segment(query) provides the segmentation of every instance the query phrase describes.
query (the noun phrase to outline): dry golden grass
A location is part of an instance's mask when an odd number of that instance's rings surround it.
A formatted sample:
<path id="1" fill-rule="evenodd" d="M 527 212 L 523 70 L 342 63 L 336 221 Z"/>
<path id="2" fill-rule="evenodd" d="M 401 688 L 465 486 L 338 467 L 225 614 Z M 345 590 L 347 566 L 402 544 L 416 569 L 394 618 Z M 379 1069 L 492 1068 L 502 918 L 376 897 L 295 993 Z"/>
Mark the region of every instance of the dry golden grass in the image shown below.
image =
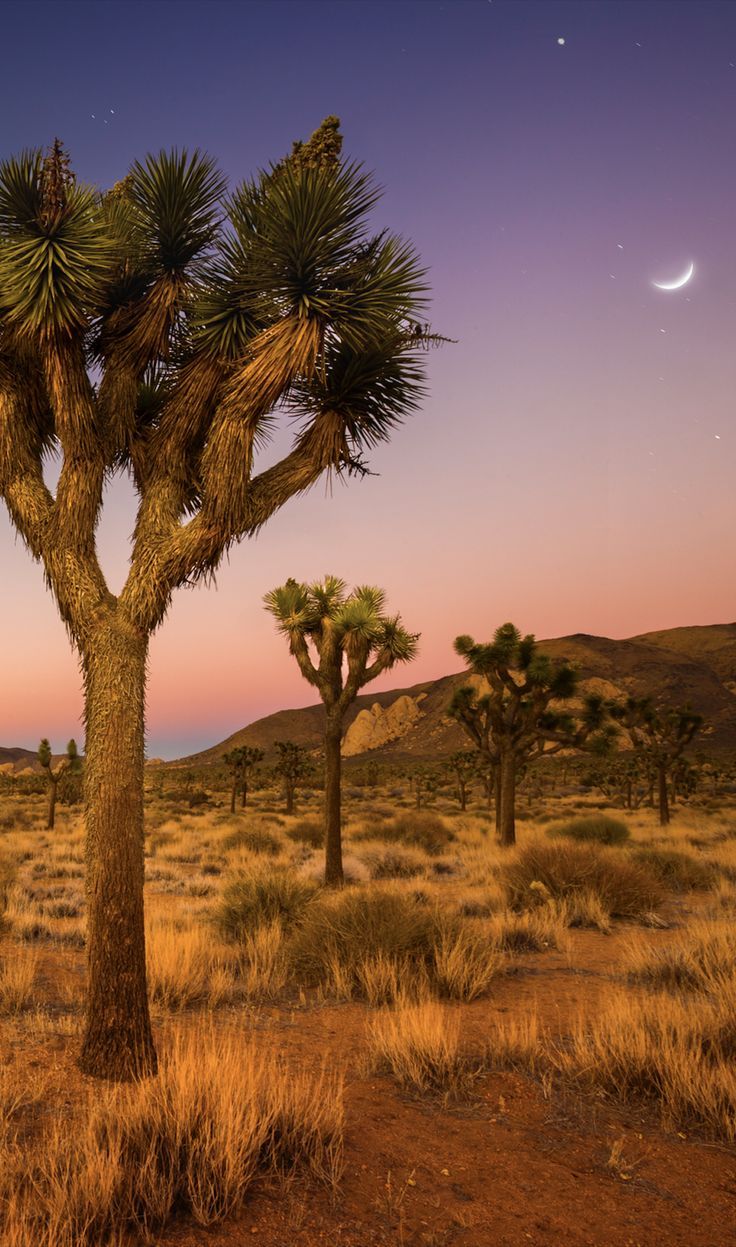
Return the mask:
<path id="1" fill-rule="evenodd" d="M 189 1213 L 199 1225 L 207 1226 L 238 1212 L 258 1175 L 286 1173 L 298 1168 L 329 1184 L 336 1184 L 341 1170 L 343 1118 L 341 1080 L 325 1075 L 315 1077 L 290 1070 L 235 1036 L 180 1037 L 170 1042 L 158 1077 L 132 1086 L 102 1091 L 96 1100 L 90 1098 L 71 1121 L 58 1122 L 38 1139 L 31 1155 L 11 1138 L 4 1141 L 0 1172 L 0 1209 L 4 1247 L 89 1247 L 121 1243 L 130 1232 L 150 1243 L 177 1212 Z"/>
<path id="2" fill-rule="evenodd" d="M 202 1003 L 213 1008 L 234 998 L 236 991 L 234 975 L 235 960 L 231 952 L 212 937 L 211 933 L 201 926 L 183 926 L 170 920 L 158 920 L 148 921 L 146 937 L 148 983 L 152 1001 L 169 1010 L 175 1010 Z"/>
<path id="3" fill-rule="evenodd" d="M 669 988 L 676 990 L 687 989 L 722 994 L 728 979 L 736 979 L 736 928 L 732 922 L 701 921 L 689 925 L 688 929 L 672 942 L 654 948 L 639 937 L 630 941 L 625 952 L 625 972 L 631 981 L 643 983 L 649 986 Z"/>
<path id="4" fill-rule="evenodd" d="M 600 1091 L 619 1101 L 648 1101 L 658 1108 L 667 1126 L 694 1126 L 730 1142 L 736 1138 L 736 989 L 711 1002 L 701 998 L 683 998 L 659 993 L 641 998 L 620 991 L 594 1020 L 579 1023 L 566 1045 L 557 1045 L 548 1053 L 555 1070 L 563 1077 L 579 1085 Z"/>
<path id="5" fill-rule="evenodd" d="M 656 909 L 666 897 L 665 889 L 657 877 L 643 866 L 627 859 L 617 850 L 590 844 L 563 841 L 545 842 L 540 840 L 527 842 L 515 851 L 503 868 L 502 878 L 511 908 L 525 909 L 551 900 L 574 904 L 581 894 L 596 896 L 603 912 L 611 916 L 639 917 Z"/>
<path id="6" fill-rule="evenodd" d="M 38 963 L 38 955 L 36 951 L 23 948 L 5 952 L 0 961 L 0 1014 L 16 1013 L 29 1005 L 35 980 Z"/>
<path id="7" fill-rule="evenodd" d="M 439 1094 L 446 1098 L 467 1095 L 481 1069 L 481 1063 L 462 1052 L 460 1041 L 460 1020 L 458 1014 L 433 1000 L 400 1005 L 397 1009 L 380 1013 L 370 1024 L 368 1034 L 368 1048 L 370 1067 L 377 1071 L 390 1072 L 403 1087 L 414 1092 Z"/>

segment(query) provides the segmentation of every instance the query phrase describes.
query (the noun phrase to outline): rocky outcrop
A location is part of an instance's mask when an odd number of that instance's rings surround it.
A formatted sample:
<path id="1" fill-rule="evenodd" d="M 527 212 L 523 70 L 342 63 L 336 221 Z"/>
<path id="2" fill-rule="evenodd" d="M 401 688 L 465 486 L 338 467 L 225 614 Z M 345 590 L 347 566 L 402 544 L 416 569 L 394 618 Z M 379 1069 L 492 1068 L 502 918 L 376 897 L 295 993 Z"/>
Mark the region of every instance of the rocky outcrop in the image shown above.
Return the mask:
<path id="1" fill-rule="evenodd" d="M 350 757 L 379 748 L 384 745 L 405 735 L 423 715 L 419 704 L 427 695 L 422 693 L 415 697 L 403 694 L 384 709 L 377 701 L 370 708 L 360 711 L 346 732 L 342 745 L 342 756 Z"/>

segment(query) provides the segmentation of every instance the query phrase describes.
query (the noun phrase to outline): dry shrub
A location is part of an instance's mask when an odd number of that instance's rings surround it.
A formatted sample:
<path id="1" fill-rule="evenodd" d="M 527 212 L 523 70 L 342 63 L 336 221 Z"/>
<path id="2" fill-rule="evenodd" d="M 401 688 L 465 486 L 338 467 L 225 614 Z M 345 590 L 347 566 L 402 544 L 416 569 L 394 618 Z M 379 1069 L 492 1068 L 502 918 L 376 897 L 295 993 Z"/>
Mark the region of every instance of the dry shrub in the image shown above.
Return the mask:
<path id="1" fill-rule="evenodd" d="M 434 912 L 399 891 L 383 887 L 367 891 L 349 890 L 321 897 L 311 905 L 294 931 L 290 943 L 289 956 L 292 969 L 300 980 L 313 985 L 329 983 L 331 968 L 340 965 L 357 988 L 356 969 L 368 959 L 383 956 L 399 962 L 425 965 L 430 960 L 435 941 L 437 924 Z"/>
<path id="2" fill-rule="evenodd" d="M 298 843 L 304 844 L 316 850 L 322 848 L 325 842 L 325 829 L 323 820 L 316 818 L 300 818 L 286 829 L 286 835 L 292 840 Z"/>
<path id="3" fill-rule="evenodd" d="M 5 957 L 0 967 L 0 1014 L 17 1013 L 28 1005 L 35 980 L 38 963 L 38 953 L 25 951 L 21 953 L 15 953 L 10 957 Z"/>
<path id="4" fill-rule="evenodd" d="M 585 893 L 596 897 L 604 912 L 613 916 L 638 917 L 655 909 L 664 899 L 665 891 L 659 879 L 642 865 L 623 858 L 612 850 L 593 845 L 571 842 L 547 843 L 540 841 L 529 843 L 518 850 L 502 869 L 502 879 L 510 906 L 515 909 L 523 909 L 552 900 L 571 903 L 577 894 Z"/>
<path id="5" fill-rule="evenodd" d="M 695 1000 L 658 993 L 641 999 L 620 992 L 593 1021 L 581 1023 L 565 1045 L 555 1047 L 551 1053 L 552 1064 L 562 1076 L 625 1102 L 646 1101 L 656 1104 L 667 1124 L 699 1126 L 713 1135 L 732 1141 L 736 1138 L 736 1013 L 736 991 L 732 990 L 712 1003 L 700 997 Z"/>
<path id="6" fill-rule="evenodd" d="M 726 981 L 736 975 L 736 929 L 732 923 L 702 923 L 694 923 L 679 939 L 660 947 L 654 947 L 640 940 L 631 942 L 628 947 L 627 974 L 631 980 L 653 986 L 677 990 L 689 989 L 722 994 Z"/>
<path id="7" fill-rule="evenodd" d="M 388 822 L 383 822 L 356 830 L 351 834 L 354 840 L 379 839 L 388 843 L 402 843 L 415 845 L 431 856 L 435 856 L 443 853 L 455 839 L 454 833 L 440 816 L 431 812 L 411 811 L 401 815 Z"/>
<path id="8" fill-rule="evenodd" d="M 163 1059 L 158 1077 L 122 1088 L 102 1091 L 96 1101 L 89 1100 L 76 1119 L 60 1123 L 41 1139 L 30 1155 L 6 1153 L 0 1192 L 5 1221 L 3 1242 L 10 1247 L 93 1247 L 123 1243 L 126 1233 L 150 1243 L 176 1214 L 186 1213 L 203 1227 L 237 1214 L 258 1176 L 301 1169 L 332 1185 L 338 1180 L 341 1164 L 343 1117 L 341 1084 L 337 1078 L 296 1073 L 239 1039 L 218 1035 L 205 1039 L 190 1036 L 177 1038 Z"/>
<path id="9" fill-rule="evenodd" d="M 377 887 L 368 891 L 349 891 L 323 896 L 306 910 L 290 940 L 288 953 L 292 971 L 300 982 L 321 987 L 340 996 L 363 995 L 373 1002 L 396 998 L 400 992 L 417 995 L 429 985 L 441 993 L 458 999 L 471 999 L 483 992 L 499 968 L 499 957 L 484 935 L 458 920 L 445 917 L 416 898 L 396 889 Z"/>
<path id="10" fill-rule="evenodd" d="M 220 847 L 226 851 L 244 849 L 256 854 L 271 856 L 277 856 L 281 851 L 283 845 L 277 837 L 262 829 L 263 828 L 241 828 L 231 833 L 222 840 Z"/>
<path id="11" fill-rule="evenodd" d="M 624 821 L 602 814 L 576 818 L 555 825 L 549 828 L 546 834 L 551 838 L 562 837 L 585 842 L 592 842 L 609 846 L 621 844 L 628 840 L 630 835 L 629 829 Z"/>
<path id="12" fill-rule="evenodd" d="M 261 925 L 278 921 L 286 927 L 293 925 L 314 901 L 318 891 L 316 882 L 298 876 L 283 867 L 245 869 L 231 879 L 224 889 L 222 897 L 213 914 L 213 920 L 224 937 L 231 940 L 238 940 Z"/>
<path id="13" fill-rule="evenodd" d="M 435 1001 L 423 1001 L 379 1014 L 370 1024 L 368 1040 L 370 1065 L 375 1071 L 391 1073 L 404 1088 L 413 1092 L 439 1094 L 446 1098 L 467 1095 L 480 1071 L 481 1064 L 462 1052 L 460 1044 L 460 1017 Z"/>
<path id="14" fill-rule="evenodd" d="M 634 861 L 642 865 L 657 877 L 665 887 L 673 891 L 706 890 L 713 886 L 717 878 L 717 871 L 713 865 L 685 852 L 667 849 L 645 847 L 635 849 L 631 855 Z"/>
<path id="15" fill-rule="evenodd" d="M 425 873 L 427 866 L 426 856 L 421 850 L 397 845 L 388 847 L 376 847 L 363 851 L 362 858 L 368 868 L 371 880 L 382 880 L 396 878 L 412 878 Z"/>

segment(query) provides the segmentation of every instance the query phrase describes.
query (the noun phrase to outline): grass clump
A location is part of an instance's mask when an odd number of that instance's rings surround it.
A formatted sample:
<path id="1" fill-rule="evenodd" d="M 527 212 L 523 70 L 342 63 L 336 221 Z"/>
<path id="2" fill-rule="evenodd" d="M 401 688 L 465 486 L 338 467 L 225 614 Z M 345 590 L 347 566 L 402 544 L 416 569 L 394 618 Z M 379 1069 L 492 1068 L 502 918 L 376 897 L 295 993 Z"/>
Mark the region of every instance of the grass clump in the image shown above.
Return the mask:
<path id="1" fill-rule="evenodd" d="M 401 994 L 416 995 L 430 987 L 451 998 L 472 999 L 486 989 L 492 977 L 498 972 L 500 959 L 488 940 L 459 919 L 448 918 L 403 892 L 384 886 L 323 896 L 307 909 L 293 932 L 288 953 L 292 971 L 300 983 L 321 987 L 342 997 L 361 996 L 373 1003 L 397 999 Z"/>
<path id="2" fill-rule="evenodd" d="M 629 827 L 621 820 L 602 814 L 592 816 L 582 817 L 556 824 L 548 829 L 546 834 L 553 839 L 562 837 L 578 841 L 595 843 L 609 846 L 622 844 L 630 838 Z"/>
<path id="3" fill-rule="evenodd" d="M 700 922 L 693 925 L 675 942 L 658 947 L 639 941 L 629 944 L 627 976 L 631 981 L 644 983 L 649 986 L 674 990 L 690 989 L 722 996 L 733 984 L 728 981 L 736 979 L 736 929 L 731 922 Z"/>
<path id="4" fill-rule="evenodd" d="M 576 896 L 584 895 L 595 899 L 605 913 L 622 917 L 639 917 L 654 910 L 664 900 L 665 890 L 660 880 L 643 865 L 621 857 L 608 849 L 591 844 L 561 841 L 555 843 L 533 842 L 524 846 L 502 867 L 501 878 L 511 909 L 522 910 L 553 901 L 574 905 Z"/>
<path id="5" fill-rule="evenodd" d="M 664 886 L 673 891 L 708 890 L 716 883 L 717 871 L 711 864 L 682 851 L 658 848 L 643 847 L 632 850 L 631 858 L 657 876 Z"/>
<path id="6" fill-rule="evenodd" d="M 314 900 L 318 890 L 317 882 L 299 877 L 285 868 L 271 867 L 240 872 L 226 884 L 220 901 L 214 910 L 213 919 L 221 934 L 229 940 L 239 940 L 259 926 L 277 921 L 285 927 L 291 926 L 299 920 Z"/>
<path id="7" fill-rule="evenodd" d="M 16 1247 L 31 1242 L 37 1247 L 93 1247 L 132 1240 L 149 1241 L 180 1213 L 188 1214 L 200 1226 L 212 1225 L 238 1213 L 259 1176 L 301 1170 L 334 1186 L 340 1173 L 343 1123 L 342 1092 L 339 1080 L 291 1072 L 273 1058 L 232 1036 L 178 1038 L 163 1059 L 158 1077 L 91 1097 L 74 1120 L 59 1123 L 42 1138 L 30 1157 L 18 1155 L 15 1166 L 6 1167 L 0 1179 L 3 1241 Z"/>
<path id="8" fill-rule="evenodd" d="M 446 1099 L 467 1096 L 480 1070 L 480 1062 L 472 1060 L 460 1050 L 460 1019 L 434 1000 L 414 1004 L 406 1004 L 393 1011 L 382 1012 L 371 1024 L 369 1030 L 369 1057 L 371 1068 L 378 1072 L 387 1072 L 393 1075 L 402 1087 L 414 1093 L 439 1095 Z"/>
<path id="9" fill-rule="evenodd" d="M 736 1026 L 733 1021 L 736 992 L 731 991 L 716 1001 L 695 1000 L 658 993 L 641 999 L 621 992 L 593 1021 L 581 1023 L 564 1046 L 551 1050 L 552 1063 L 564 1078 L 624 1102 L 649 1102 L 657 1106 L 667 1126 L 695 1126 L 728 1141 L 736 1140 Z"/>
<path id="10" fill-rule="evenodd" d="M 325 840 L 325 830 L 323 821 L 317 818 L 300 818 L 286 829 L 286 835 L 294 842 L 303 844 L 315 850 L 323 848 Z"/>
<path id="11" fill-rule="evenodd" d="M 397 845 L 367 849 L 361 855 L 369 871 L 371 880 L 384 880 L 398 878 L 413 878 L 425 872 L 427 867 L 426 856 L 419 850 Z"/>
<path id="12" fill-rule="evenodd" d="M 455 839 L 454 833 L 439 815 L 424 811 L 407 811 L 394 819 L 364 828 L 353 833 L 353 840 L 379 839 L 387 843 L 401 843 L 416 846 L 432 857 L 444 852 Z"/>
<path id="13" fill-rule="evenodd" d="M 278 838 L 261 828 L 241 828 L 231 833 L 222 840 L 221 847 L 225 851 L 244 849 L 256 854 L 271 856 L 276 856 L 281 852 L 282 844 Z"/>

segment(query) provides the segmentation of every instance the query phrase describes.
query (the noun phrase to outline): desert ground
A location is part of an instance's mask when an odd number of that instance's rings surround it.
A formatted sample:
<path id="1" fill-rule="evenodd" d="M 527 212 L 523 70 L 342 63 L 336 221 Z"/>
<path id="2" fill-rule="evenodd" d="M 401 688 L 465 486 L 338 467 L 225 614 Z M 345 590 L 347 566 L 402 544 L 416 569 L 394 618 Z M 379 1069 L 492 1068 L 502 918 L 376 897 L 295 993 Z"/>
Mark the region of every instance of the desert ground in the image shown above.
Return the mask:
<path id="1" fill-rule="evenodd" d="M 149 977 L 160 1062 L 159 1076 L 139 1086 L 114 1087 L 84 1079 L 75 1066 L 84 990 L 83 826 L 80 807 L 60 806 L 54 832 L 45 831 L 45 797 L 7 792 L 0 797 L 0 853 L 5 916 L 0 944 L 0 1218 L 7 1247 L 71 1247 L 116 1244 L 306 1247 L 327 1243 L 355 1247 L 523 1247 L 527 1244 L 585 1247 L 725 1247 L 736 1240 L 736 1137 L 736 796 L 723 793 L 676 807 L 672 825 L 661 830 L 651 809 L 622 812 L 590 792 L 522 798 L 516 850 L 496 847 L 490 815 L 476 792 L 464 814 L 447 791 L 418 812 L 408 783 L 345 788 L 346 888 L 332 895 L 320 890 L 320 792 L 300 792 L 296 814 L 286 817 L 279 791 L 261 788 L 233 815 L 225 792 L 200 779 L 193 793 L 177 772 L 148 768 L 146 857 Z M 554 833 L 569 824 L 582 839 Z"/>

